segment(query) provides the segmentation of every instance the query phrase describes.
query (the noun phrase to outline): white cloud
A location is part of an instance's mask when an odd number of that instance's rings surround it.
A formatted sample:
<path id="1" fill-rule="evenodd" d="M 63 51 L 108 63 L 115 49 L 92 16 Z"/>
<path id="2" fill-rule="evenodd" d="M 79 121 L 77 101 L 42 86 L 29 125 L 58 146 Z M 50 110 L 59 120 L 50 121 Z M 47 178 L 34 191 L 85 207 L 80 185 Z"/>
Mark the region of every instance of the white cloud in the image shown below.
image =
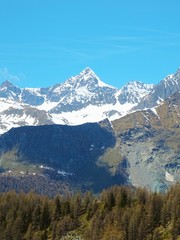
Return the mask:
<path id="1" fill-rule="evenodd" d="M 8 80 L 13 83 L 15 83 L 20 82 L 21 78 L 21 76 L 19 75 L 15 75 L 9 72 L 10 71 L 6 68 L 1 68 L 0 71 L 0 81 L 2 82 Z"/>

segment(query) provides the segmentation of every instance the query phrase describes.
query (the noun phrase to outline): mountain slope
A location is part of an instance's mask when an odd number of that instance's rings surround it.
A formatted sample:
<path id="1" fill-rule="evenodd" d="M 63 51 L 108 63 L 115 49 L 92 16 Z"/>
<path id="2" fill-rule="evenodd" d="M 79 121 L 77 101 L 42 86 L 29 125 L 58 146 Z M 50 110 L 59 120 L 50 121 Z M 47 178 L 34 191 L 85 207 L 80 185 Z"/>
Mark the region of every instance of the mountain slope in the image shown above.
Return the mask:
<path id="1" fill-rule="evenodd" d="M 50 115 L 47 111 L 43 110 L 40 110 L 32 106 L 22 103 L 18 101 L 16 103 L 13 99 L 8 99 L 0 98 L 0 134 L 6 132 L 13 127 L 16 127 L 30 125 L 37 126 L 35 125 L 53 124 L 53 122 Z"/>
<path id="2" fill-rule="evenodd" d="M 180 138 L 180 92 L 176 92 L 172 97 L 170 97 L 154 110 L 138 111 L 130 114 L 120 119 L 113 122 L 114 130 L 118 139 L 118 143 L 113 151 L 119 153 L 119 160 L 116 161 L 116 169 L 123 164 L 124 170 L 129 177 L 131 183 L 136 186 L 145 186 L 153 190 L 157 190 L 157 191 L 166 189 L 170 185 L 176 182 L 180 181 L 180 150 L 179 146 Z M 107 162 L 106 156 L 101 160 Z"/>
<path id="3" fill-rule="evenodd" d="M 97 123 L 90 123 L 77 126 L 57 125 L 47 125 L 43 126 L 14 128 L 0 136 L 0 157 L 2 176 L 21 176 L 23 171 L 23 176 L 33 175 L 48 178 L 70 184 L 71 188 L 79 188 L 85 190 L 92 189 L 96 192 L 105 187 L 115 184 L 129 184 L 135 186 L 145 187 L 155 191 L 164 191 L 171 185 L 180 180 L 180 92 L 178 91 L 156 108 L 147 110 L 134 112 L 110 123 L 108 120 Z"/>
<path id="4" fill-rule="evenodd" d="M 109 148 L 114 147 L 116 140 L 113 131 L 109 122 L 108 121 L 104 121 L 99 124 L 97 123 L 91 123 L 78 126 L 56 125 L 49 125 L 32 127 L 26 126 L 28 127 L 13 128 L 8 132 L 0 136 L 0 161 L 3 174 L 20 175 L 23 171 L 23 175 L 28 172 L 28 174 L 40 175 L 42 174 L 46 177 L 47 173 L 53 179 L 58 179 L 60 175 L 62 180 L 62 176 L 69 176 L 72 185 L 80 186 L 81 189 L 93 189 L 94 191 L 98 191 L 103 188 L 113 184 L 119 184 L 124 183 L 124 178 L 120 176 L 112 176 L 105 167 L 98 166 L 97 161 L 100 156 Z M 65 177 L 64 182 L 68 181 Z"/>

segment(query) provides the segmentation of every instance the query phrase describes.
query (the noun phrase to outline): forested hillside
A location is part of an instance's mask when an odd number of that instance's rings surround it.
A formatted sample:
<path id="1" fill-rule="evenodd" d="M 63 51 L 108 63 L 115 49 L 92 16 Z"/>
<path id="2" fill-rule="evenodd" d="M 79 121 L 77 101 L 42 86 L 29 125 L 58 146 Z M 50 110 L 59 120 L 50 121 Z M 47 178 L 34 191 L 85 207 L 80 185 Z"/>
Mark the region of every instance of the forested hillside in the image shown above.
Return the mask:
<path id="1" fill-rule="evenodd" d="M 0 239 L 3 240 L 55 240 L 59 239 L 110 240 L 176 240 L 180 239 L 180 184 L 177 184 L 164 194 L 160 193 L 153 193 L 141 188 L 136 189 L 124 187 L 114 186 L 102 192 L 99 196 L 95 196 L 90 192 L 83 194 L 77 193 L 73 196 L 69 196 L 63 197 L 59 195 L 53 198 L 49 198 L 46 196 L 38 195 L 31 192 L 27 194 L 22 193 L 18 194 L 13 191 L 0 194 Z"/>

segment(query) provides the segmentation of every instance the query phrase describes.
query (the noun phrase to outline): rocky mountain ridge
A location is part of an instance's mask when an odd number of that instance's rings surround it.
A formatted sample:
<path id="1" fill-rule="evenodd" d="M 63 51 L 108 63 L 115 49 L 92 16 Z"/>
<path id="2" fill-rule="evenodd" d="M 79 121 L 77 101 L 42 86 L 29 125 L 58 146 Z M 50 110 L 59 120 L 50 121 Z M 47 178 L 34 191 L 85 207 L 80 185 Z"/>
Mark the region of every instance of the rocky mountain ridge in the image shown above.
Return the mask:
<path id="1" fill-rule="evenodd" d="M 155 85 L 154 89 L 143 98 L 141 100 L 138 104 L 134 109 L 135 110 L 139 109 L 152 108 L 158 105 L 178 91 L 180 90 L 180 67 L 176 72 L 175 74 L 171 74 L 166 77 L 162 80 L 161 80 L 159 84 Z"/>
<path id="2" fill-rule="evenodd" d="M 141 101 L 141 99 L 149 93 L 154 87 L 154 85 L 150 85 L 139 82 L 131 82 L 119 90 L 102 82 L 90 68 L 87 68 L 78 75 L 70 78 L 63 83 L 47 88 L 32 89 L 28 88 L 20 89 L 8 81 L 1 84 L 0 89 L 0 133 L 2 133 L 14 126 L 16 127 L 26 125 L 41 125 L 50 123 L 75 125 L 82 124 L 86 122 L 97 122 L 106 118 L 113 120 L 118 118 L 126 114 Z"/>
<path id="3" fill-rule="evenodd" d="M 180 69 L 174 74 L 169 75 L 156 85 L 143 83 L 138 81 L 130 82 L 120 89 L 113 87 L 102 82 L 90 68 L 87 68 L 76 76 L 68 79 L 64 82 L 48 88 L 19 88 L 8 81 L 2 83 L 0 87 L 0 134 L 1 134 L 7 131 L 12 127 L 31 125 L 58 124 L 78 125 L 88 122 L 98 122 L 106 118 L 112 121 L 124 116 L 128 113 L 149 108 L 153 108 L 161 103 L 170 96 L 180 89 Z"/>

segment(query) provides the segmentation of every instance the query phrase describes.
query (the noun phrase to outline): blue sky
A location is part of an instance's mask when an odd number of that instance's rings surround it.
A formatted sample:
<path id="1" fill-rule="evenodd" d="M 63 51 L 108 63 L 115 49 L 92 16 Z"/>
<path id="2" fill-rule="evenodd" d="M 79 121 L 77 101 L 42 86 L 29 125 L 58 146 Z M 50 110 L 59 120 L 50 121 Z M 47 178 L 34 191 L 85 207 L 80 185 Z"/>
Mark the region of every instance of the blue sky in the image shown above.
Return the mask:
<path id="1" fill-rule="evenodd" d="M 77 74 L 83 70 L 87 66 L 93 69 L 96 74 L 105 82 L 114 86 L 120 88 L 128 82 L 133 80 L 137 80 L 147 83 L 157 83 L 167 75 L 176 71 L 180 65 L 180 17 L 179 13 L 180 5 L 180 0 L 152 0 L 150 1 L 140 0 L 29 0 L 0 0 L 0 81 L 9 80 L 20 87 L 47 87 L 64 81 L 68 78 Z"/>

